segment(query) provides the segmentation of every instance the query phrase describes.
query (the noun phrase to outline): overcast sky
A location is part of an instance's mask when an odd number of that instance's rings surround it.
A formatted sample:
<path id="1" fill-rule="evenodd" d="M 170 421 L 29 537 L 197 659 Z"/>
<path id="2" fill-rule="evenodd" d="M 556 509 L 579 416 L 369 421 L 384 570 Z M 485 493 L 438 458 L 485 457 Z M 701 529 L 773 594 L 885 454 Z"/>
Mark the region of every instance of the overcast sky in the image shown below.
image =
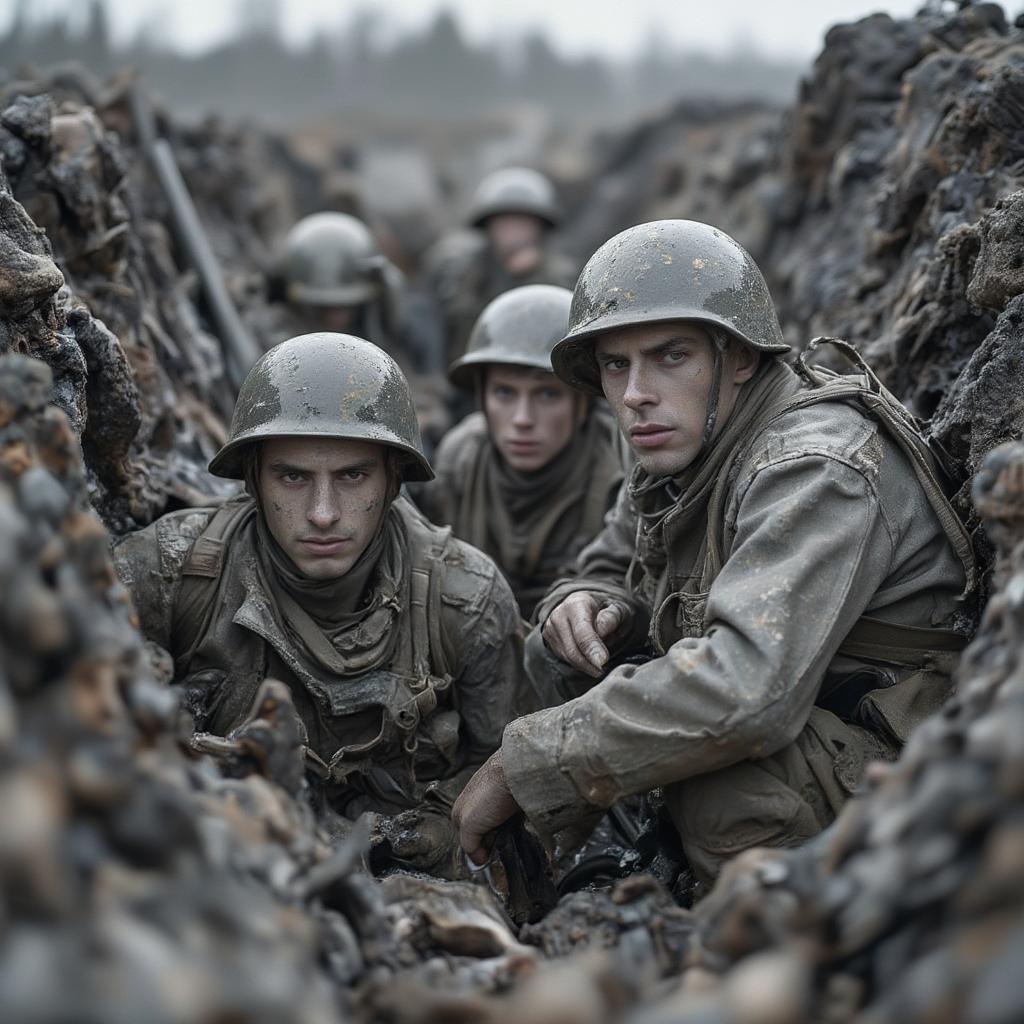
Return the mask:
<path id="1" fill-rule="evenodd" d="M 283 0 L 285 35 L 299 43 L 320 27 L 329 29 L 343 25 L 359 5 L 382 12 L 398 26 L 419 26 L 443 6 L 454 11 L 467 34 L 477 39 L 490 39 L 501 32 L 518 34 L 536 27 L 545 29 L 551 41 L 565 54 L 600 53 L 620 56 L 632 53 L 654 34 L 673 44 L 721 52 L 733 49 L 738 44 L 751 45 L 769 54 L 807 59 L 819 51 L 823 34 L 830 25 L 882 10 L 896 16 L 908 16 L 922 6 L 923 0 L 883 0 L 875 5 L 866 0 L 585 0 L 377 0 L 361 5 L 355 0 Z M 197 52 L 224 39 L 236 27 L 242 0 L 107 0 L 116 36 L 131 37 L 146 21 L 160 25 L 159 35 L 187 50 Z M 69 10 L 80 19 L 87 7 L 86 0 L 33 0 L 27 5 L 34 19 Z M 0 29 L 9 27 L 18 0 L 0 0 Z"/>

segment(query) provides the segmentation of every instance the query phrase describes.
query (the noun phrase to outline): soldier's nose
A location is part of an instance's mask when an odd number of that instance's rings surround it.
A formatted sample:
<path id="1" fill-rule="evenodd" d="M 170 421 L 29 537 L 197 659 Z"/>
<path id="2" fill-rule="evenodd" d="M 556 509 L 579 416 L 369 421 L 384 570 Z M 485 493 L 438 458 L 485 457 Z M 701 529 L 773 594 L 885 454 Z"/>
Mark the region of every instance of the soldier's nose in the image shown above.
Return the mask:
<path id="1" fill-rule="evenodd" d="M 307 512 L 307 518 L 311 524 L 320 529 L 326 529 L 338 521 L 340 514 L 328 488 L 316 488 Z"/>
<path id="2" fill-rule="evenodd" d="M 512 421 L 515 426 L 523 428 L 530 427 L 534 424 L 534 420 L 531 403 L 527 399 L 523 398 L 517 402 L 515 407 Z"/>
<path id="3" fill-rule="evenodd" d="M 623 404 L 632 409 L 637 409 L 648 404 L 652 404 L 655 400 L 645 382 L 638 366 L 630 367 L 629 375 L 622 398 Z"/>

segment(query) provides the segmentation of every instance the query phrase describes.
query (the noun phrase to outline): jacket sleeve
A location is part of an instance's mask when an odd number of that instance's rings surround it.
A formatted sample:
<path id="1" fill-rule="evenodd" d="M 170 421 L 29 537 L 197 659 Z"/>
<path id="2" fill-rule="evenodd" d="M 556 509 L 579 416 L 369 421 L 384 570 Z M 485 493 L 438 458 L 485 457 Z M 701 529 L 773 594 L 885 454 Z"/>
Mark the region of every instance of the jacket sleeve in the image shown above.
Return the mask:
<path id="1" fill-rule="evenodd" d="M 500 746 L 503 731 L 508 722 L 531 707 L 525 701 L 529 692 L 523 666 L 523 625 L 515 599 L 507 582 L 490 559 L 467 545 L 461 545 L 463 560 L 457 572 L 461 584 L 445 593 L 444 627 L 453 657 L 455 695 L 462 723 L 467 762 L 478 766 Z"/>
<path id="2" fill-rule="evenodd" d="M 428 519 L 438 525 L 453 525 L 462 499 L 462 494 L 474 455 L 487 436 L 486 421 L 482 413 L 472 413 L 446 433 L 439 443 L 433 459 L 434 479 L 428 482 L 407 484 L 406 489 L 410 497 Z"/>
<path id="3" fill-rule="evenodd" d="M 180 578 L 171 577 L 166 571 L 161 555 L 157 522 L 143 529 L 127 535 L 117 542 L 112 552 L 115 568 L 121 581 L 130 592 L 139 621 L 140 628 L 145 638 L 169 650 L 172 616 Z"/>
<path id="4" fill-rule="evenodd" d="M 703 636 L 676 642 L 664 655 L 643 665 L 618 667 L 582 697 L 511 723 L 503 736 L 503 760 L 510 788 L 530 818 L 544 830 L 555 831 L 622 797 L 750 759 L 771 755 L 792 742 L 805 725 L 828 663 L 888 572 L 893 550 L 893 539 L 872 483 L 859 469 L 828 455 L 796 455 L 765 466 L 753 475 L 738 502 L 731 553 L 709 592 Z"/>
<path id="5" fill-rule="evenodd" d="M 605 517 L 603 529 L 579 554 L 571 574 L 553 584 L 536 609 L 533 620 L 541 626 L 558 605 L 574 592 L 588 592 L 598 594 L 620 602 L 632 612 L 631 621 L 621 626 L 615 638 L 621 647 L 646 634 L 649 612 L 631 592 L 625 581 L 634 552 L 637 522 L 636 512 L 629 494 L 628 482 L 623 482 L 618 491 L 616 501 Z"/>

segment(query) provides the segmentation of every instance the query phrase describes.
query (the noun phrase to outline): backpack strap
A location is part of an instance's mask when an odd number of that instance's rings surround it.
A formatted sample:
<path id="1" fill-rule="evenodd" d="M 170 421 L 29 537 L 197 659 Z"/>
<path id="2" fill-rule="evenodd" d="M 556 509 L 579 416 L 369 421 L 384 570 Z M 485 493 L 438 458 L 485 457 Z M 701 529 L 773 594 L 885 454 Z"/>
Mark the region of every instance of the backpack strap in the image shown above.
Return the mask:
<path id="1" fill-rule="evenodd" d="M 171 633 L 173 649 L 183 652 L 176 657 L 176 663 L 187 666 L 209 626 L 229 541 L 251 508 L 251 499 L 247 496 L 241 496 L 226 503 L 216 510 L 201 533 L 194 540 L 180 571 L 181 579 L 172 613 Z"/>
<path id="2" fill-rule="evenodd" d="M 858 659 L 883 661 L 889 663 L 921 668 L 930 662 L 937 653 L 960 653 L 968 643 L 968 638 L 951 630 L 917 627 L 889 622 L 862 615 L 854 625 L 838 649 L 837 654 Z"/>
<path id="3" fill-rule="evenodd" d="M 833 400 L 858 402 L 887 432 L 907 457 L 927 498 L 965 573 L 965 587 L 960 597 L 966 598 L 977 585 L 977 566 L 971 535 L 953 508 L 939 479 L 938 470 L 946 471 L 943 465 L 943 453 L 933 449 L 923 434 L 922 426 L 882 384 L 857 350 L 847 342 L 837 338 L 817 337 L 798 358 L 796 369 L 812 386 L 812 390 L 796 397 L 785 411 Z M 832 345 L 862 372 L 864 382 L 806 363 L 807 356 L 824 344 Z"/>
<path id="4" fill-rule="evenodd" d="M 406 502 L 408 514 L 403 517 L 407 532 L 410 563 L 410 618 L 412 657 L 416 672 L 420 678 L 434 677 L 451 680 L 455 662 L 442 631 L 441 568 L 452 532 L 450 527 L 439 528 L 428 522 L 411 502 Z"/>

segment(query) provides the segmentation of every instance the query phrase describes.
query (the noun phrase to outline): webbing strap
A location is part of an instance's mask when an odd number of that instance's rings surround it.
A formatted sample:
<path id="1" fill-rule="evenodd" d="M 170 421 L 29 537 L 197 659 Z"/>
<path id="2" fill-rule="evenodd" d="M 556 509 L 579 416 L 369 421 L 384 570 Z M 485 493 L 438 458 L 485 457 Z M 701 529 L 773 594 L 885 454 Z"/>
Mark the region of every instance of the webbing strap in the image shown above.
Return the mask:
<path id="1" fill-rule="evenodd" d="M 962 565 L 965 573 L 964 598 L 974 589 L 977 579 L 976 561 L 970 534 L 952 506 L 935 473 L 938 460 L 914 419 L 905 408 L 882 384 L 854 347 L 841 339 L 820 336 L 811 342 L 805 352 L 798 357 L 797 370 L 815 389 L 797 396 L 785 411 L 805 407 L 823 401 L 857 401 L 880 422 L 910 461 L 919 482 L 944 532 Z M 824 343 L 830 345 L 839 351 L 864 374 L 865 384 L 822 368 L 810 367 L 805 358 Z"/>
<path id="2" fill-rule="evenodd" d="M 863 615 L 855 624 L 839 648 L 837 654 L 858 659 L 889 662 L 921 668 L 938 654 L 959 652 L 967 645 L 968 638 L 951 630 L 911 626 L 884 621 Z"/>

